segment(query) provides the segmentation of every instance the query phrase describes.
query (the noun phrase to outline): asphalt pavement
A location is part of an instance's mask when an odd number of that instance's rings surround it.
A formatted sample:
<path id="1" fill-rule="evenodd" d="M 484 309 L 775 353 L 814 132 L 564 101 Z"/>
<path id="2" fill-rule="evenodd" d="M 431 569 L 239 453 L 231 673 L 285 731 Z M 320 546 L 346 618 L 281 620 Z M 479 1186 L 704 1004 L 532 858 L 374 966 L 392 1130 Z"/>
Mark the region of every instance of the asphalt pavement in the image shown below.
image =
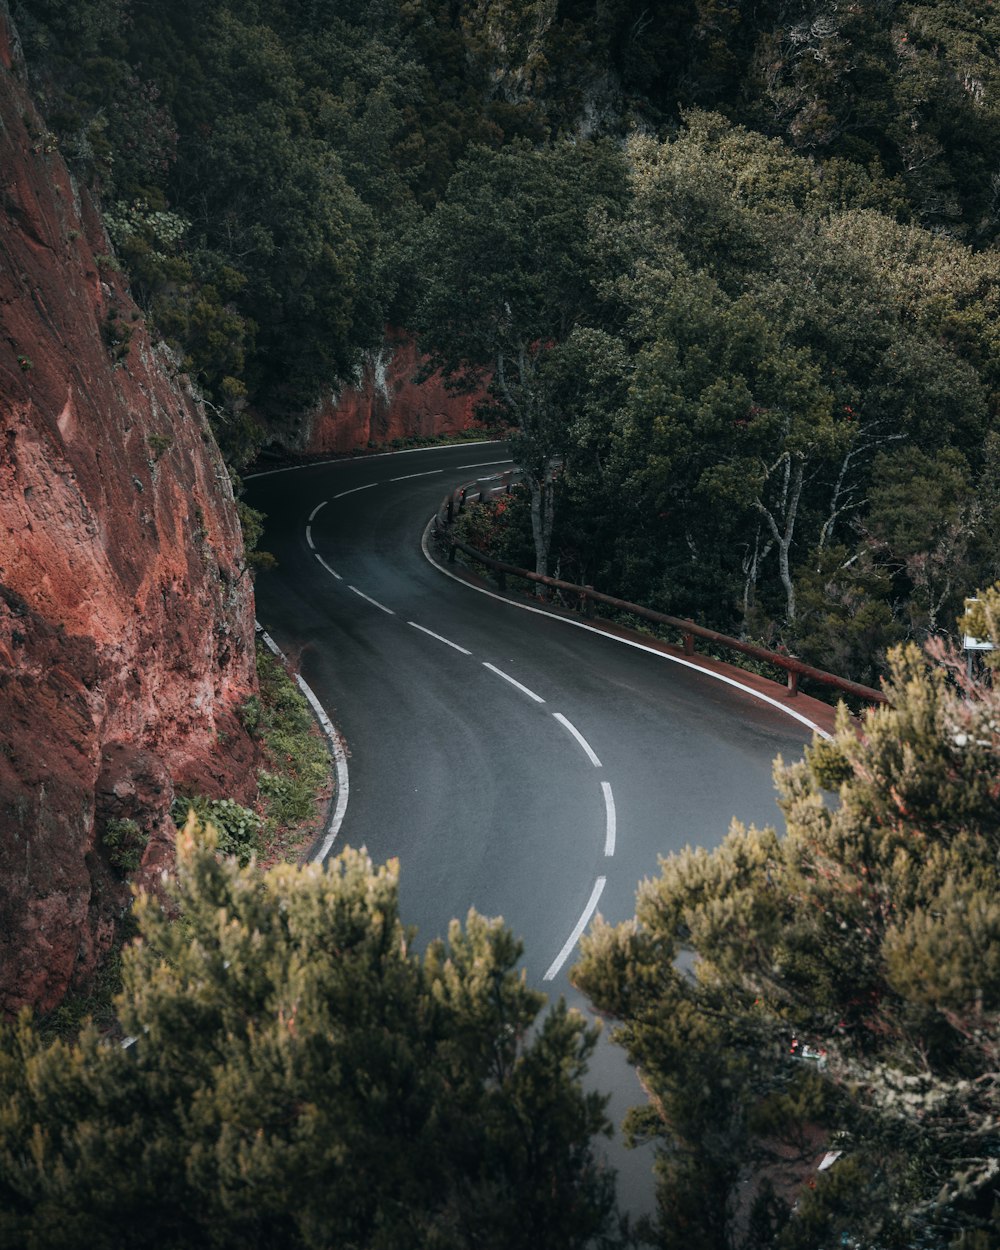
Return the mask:
<path id="1" fill-rule="evenodd" d="M 451 917 L 464 918 L 469 908 L 502 917 L 523 941 L 528 982 L 587 1008 L 567 980 L 577 936 L 595 910 L 614 923 L 632 916 L 637 883 L 658 873 L 658 857 L 687 845 L 714 846 L 725 836 L 732 818 L 763 824 L 779 821 L 771 778 L 773 757 L 797 759 L 812 733 L 783 710 L 711 676 L 463 585 L 429 562 L 421 542 L 426 523 L 451 487 L 510 466 L 503 443 L 461 445 L 317 464 L 248 478 L 247 501 L 268 514 L 262 546 L 277 557 L 278 567 L 257 577 L 257 617 L 298 668 L 343 736 L 349 757 L 350 798 L 334 848 L 365 845 L 374 860 L 400 859 L 402 919 L 417 927 L 420 944 L 445 934 Z M 635 1214 L 652 1210 L 651 1153 L 612 1149 L 621 1202 Z M 591 1070 L 595 1085 L 613 1093 L 611 1115 L 616 1120 L 643 1095 L 617 1048 L 602 1044 Z"/>

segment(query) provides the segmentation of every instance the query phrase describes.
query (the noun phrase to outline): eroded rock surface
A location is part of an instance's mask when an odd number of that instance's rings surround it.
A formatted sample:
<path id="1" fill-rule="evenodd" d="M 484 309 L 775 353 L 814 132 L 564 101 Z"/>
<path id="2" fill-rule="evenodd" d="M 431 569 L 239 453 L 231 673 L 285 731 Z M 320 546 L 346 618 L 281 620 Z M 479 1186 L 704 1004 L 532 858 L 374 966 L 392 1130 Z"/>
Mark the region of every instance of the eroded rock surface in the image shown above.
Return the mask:
<path id="1" fill-rule="evenodd" d="M 168 860 L 173 830 L 168 815 L 175 786 L 246 799 L 255 792 L 255 748 L 238 720 L 239 705 L 255 690 L 252 594 L 230 482 L 202 410 L 164 347 L 154 343 L 112 264 L 99 216 L 71 177 L 30 98 L 8 13 L 0 2 L 0 677 L 0 1012 L 28 1003 L 51 1007 L 106 951 L 128 892 L 102 845 L 103 824 L 112 817 L 135 820 L 150 838 L 140 876 Z"/>
<path id="2" fill-rule="evenodd" d="M 328 397 L 302 425 L 291 441 L 305 453 L 341 453 L 411 437 L 431 437 L 453 434 L 476 426 L 474 408 L 484 395 L 459 393 L 446 387 L 438 374 L 422 382 L 415 381 L 423 362 L 411 335 L 390 328 L 380 351 L 367 355 L 357 382 Z"/>

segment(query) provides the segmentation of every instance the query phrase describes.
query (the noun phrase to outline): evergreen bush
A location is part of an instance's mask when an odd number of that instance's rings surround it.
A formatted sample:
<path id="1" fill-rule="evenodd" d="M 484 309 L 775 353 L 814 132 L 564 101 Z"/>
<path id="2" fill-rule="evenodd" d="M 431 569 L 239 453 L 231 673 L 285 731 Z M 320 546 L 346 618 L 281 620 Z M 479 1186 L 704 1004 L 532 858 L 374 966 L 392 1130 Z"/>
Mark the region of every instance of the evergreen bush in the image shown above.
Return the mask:
<path id="1" fill-rule="evenodd" d="M 102 839 L 110 863 L 123 874 L 133 872 L 138 868 L 149 837 L 133 818 L 111 818 L 106 822 Z"/>
<path id="2" fill-rule="evenodd" d="M 178 796 L 172 805 L 171 814 L 178 829 L 183 829 L 192 811 L 202 823 L 209 824 L 216 830 L 217 848 L 223 855 L 234 856 L 241 865 L 246 865 L 260 849 L 260 836 L 264 826 L 264 819 L 255 812 L 230 798 L 213 798 L 198 795 L 188 798 Z"/>

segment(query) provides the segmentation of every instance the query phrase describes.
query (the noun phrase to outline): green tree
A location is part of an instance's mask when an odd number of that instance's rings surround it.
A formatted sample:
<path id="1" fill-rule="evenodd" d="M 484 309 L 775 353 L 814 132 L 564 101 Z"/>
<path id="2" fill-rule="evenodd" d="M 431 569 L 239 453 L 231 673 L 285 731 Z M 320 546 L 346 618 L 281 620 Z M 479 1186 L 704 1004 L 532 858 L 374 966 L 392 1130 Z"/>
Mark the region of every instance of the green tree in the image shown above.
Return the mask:
<path id="1" fill-rule="evenodd" d="M 895 576 L 895 585 L 905 591 L 912 631 L 932 634 L 961 610 L 963 597 L 974 583 L 976 569 L 970 567 L 969 546 L 975 527 L 976 498 L 970 487 L 968 464 L 960 452 L 946 448 L 932 457 L 911 446 L 903 452 L 879 455 L 875 461 L 870 507 L 863 523 L 867 548 L 877 563 Z"/>
<path id="2" fill-rule="evenodd" d="M 672 141 L 635 140 L 628 145 L 630 197 L 623 208 L 591 215 L 593 273 L 601 300 L 591 325 L 561 346 L 563 385 L 574 417 L 553 544 L 559 558 L 623 596 L 789 646 L 824 667 L 840 654 L 854 676 L 884 671 L 886 644 L 904 637 L 924 638 L 953 616 L 969 587 L 996 577 L 990 429 L 996 409 L 995 334 L 999 289 L 995 259 L 891 218 L 887 189 L 856 169 L 850 178 L 710 114 L 692 113 Z M 945 507 L 923 547 L 916 541 L 934 510 L 921 482 L 934 480 L 933 494 Z M 885 538 L 906 532 L 910 545 L 895 552 Z M 843 623 L 854 637 L 840 646 Z"/>
<path id="3" fill-rule="evenodd" d="M 598 1007 L 619 1020 L 616 1035 L 639 1066 L 651 1099 L 634 1126 L 661 1142 L 659 1245 L 820 1249 L 854 1243 L 876 1247 L 945 1246 L 966 1232 L 996 1233 L 1000 1031 L 1000 730 L 1000 692 L 965 681 L 960 661 L 938 647 L 935 667 L 913 646 L 893 652 L 888 706 L 869 713 L 859 734 L 842 708 L 835 739 L 815 742 L 804 762 L 775 769 L 786 834 L 735 825 L 715 851 L 689 850 L 661 861 L 661 875 L 640 887 L 634 921 L 593 929 L 572 976 Z M 845 1151 L 828 1176 L 814 1170 L 828 1145 Z"/>
<path id="4" fill-rule="evenodd" d="M 539 151 L 520 141 L 496 152 L 483 147 L 474 148 L 456 170 L 445 195 L 413 243 L 421 284 L 413 322 L 433 366 L 460 385 L 488 382 L 496 413 L 514 427 L 510 448 L 528 484 L 537 573 L 547 574 L 555 506 L 556 457 L 570 453 L 570 418 L 559 355 L 574 329 L 583 323 L 595 304 L 588 239 L 589 213 L 623 196 L 625 187 L 620 156 L 609 144 L 563 143 Z"/>
<path id="5" fill-rule="evenodd" d="M 198 35 L 199 89 L 194 99 L 202 114 L 194 116 L 191 102 L 180 115 L 186 137 L 171 179 L 179 199 L 189 206 L 191 249 L 230 258 L 247 279 L 230 297 L 239 311 L 256 326 L 254 345 L 247 358 L 247 382 L 256 406 L 275 424 L 316 400 L 323 387 L 350 373 L 359 348 L 376 341 L 382 330 L 383 298 L 371 265 L 377 249 L 374 219 L 345 179 L 337 153 L 314 134 L 295 56 L 277 31 L 222 10 L 205 22 Z"/>
<path id="6" fill-rule="evenodd" d="M 135 904 L 140 937 L 124 954 L 119 1020 L 133 1042 L 126 1050 L 86 1027 L 76 1044 L 43 1044 L 26 1016 L 0 1036 L 0 1240 L 9 1247 L 331 1247 L 571 1247 L 614 1236 L 612 1176 L 594 1159 L 592 1135 L 609 1131 L 602 1096 L 583 1093 L 579 1083 L 596 1034 L 561 1003 L 539 1018 L 543 1000 L 515 969 L 521 948 L 502 924 L 473 914 L 419 957 L 397 915 L 397 866 L 375 869 L 364 854 L 346 850 L 326 868 L 280 867 L 266 874 L 218 857 L 193 820 L 179 836 L 177 877 L 167 902 L 140 893 Z"/>

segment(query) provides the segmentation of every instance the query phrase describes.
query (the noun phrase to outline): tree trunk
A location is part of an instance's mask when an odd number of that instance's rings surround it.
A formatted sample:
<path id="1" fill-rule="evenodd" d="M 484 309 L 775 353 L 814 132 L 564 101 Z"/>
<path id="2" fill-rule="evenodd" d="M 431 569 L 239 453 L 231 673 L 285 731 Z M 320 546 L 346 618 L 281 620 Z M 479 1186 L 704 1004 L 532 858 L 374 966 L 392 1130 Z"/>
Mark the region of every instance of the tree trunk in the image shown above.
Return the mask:
<path id="1" fill-rule="evenodd" d="M 550 468 L 546 468 L 542 475 L 526 474 L 529 487 L 532 533 L 535 551 L 535 572 L 544 576 L 548 575 L 551 542 L 554 522 L 555 504 L 555 491 Z M 541 598 L 548 598 L 548 588 L 539 585 L 538 592 Z"/>
<path id="2" fill-rule="evenodd" d="M 754 501 L 754 505 L 767 522 L 778 549 L 779 575 L 786 594 L 786 619 L 790 622 L 796 619 L 796 601 L 794 584 L 791 577 L 789 556 L 804 477 L 804 461 L 796 457 L 788 457 L 786 464 L 786 479 L 783 499 L 785 506 L 783 529 L 779 528 L 774 516 L 759 498 Z"/>
<path id="3" fill-rule="evenodd" d="M 760 565 L 767 557 L 773 545 L 773 540 L 769 540 L 761 551 L 760 540 L 761 536 L 759 526 L 754 541 L 753 551 L 744 558 L 742 567 L 745 575 L 743 601 L 743 634 L 747 634 L 750 612 L 756 605 L 756 591 Z"/>
<path id="4" fill-rule="evenodd" d="M 779 569 L 779 574 L 786 593 L 786 616 L 788 621 L 794 621 L 796 614 L 795 587 L 790 574 L 789 557 L 790 541 L 780 540 L 778 545 Z"/>

